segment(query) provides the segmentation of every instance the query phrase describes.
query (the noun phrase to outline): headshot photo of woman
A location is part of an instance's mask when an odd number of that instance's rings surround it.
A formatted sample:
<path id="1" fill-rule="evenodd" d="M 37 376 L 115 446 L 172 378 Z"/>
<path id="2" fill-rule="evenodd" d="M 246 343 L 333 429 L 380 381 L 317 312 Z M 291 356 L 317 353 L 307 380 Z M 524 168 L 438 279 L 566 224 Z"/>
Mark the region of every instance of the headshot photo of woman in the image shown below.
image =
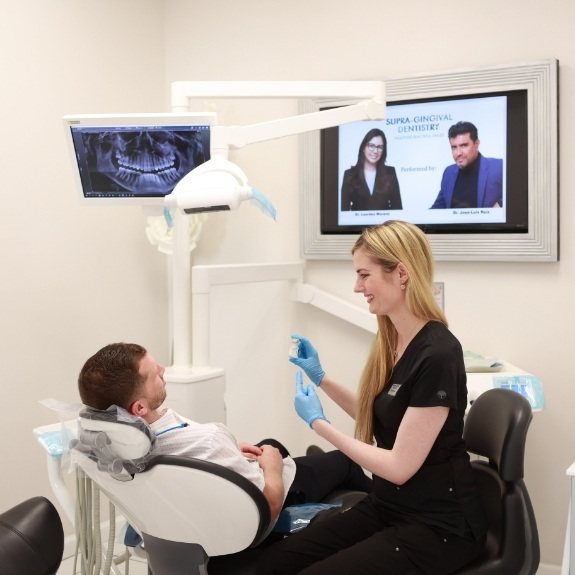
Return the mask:
<path id="1" fill-rule="evenodd" d="M 387 154 L 387 142 L 384 132 L 376 127 L 368 131 L 363 139 L 359 148 L 357 163 L 345 171 L 341 191 L 341 211 L 380 210 L 393 210 L 402 209 L 402 203 L 400 193 L 399 184 L 394 167 L 385 165 Z"/>

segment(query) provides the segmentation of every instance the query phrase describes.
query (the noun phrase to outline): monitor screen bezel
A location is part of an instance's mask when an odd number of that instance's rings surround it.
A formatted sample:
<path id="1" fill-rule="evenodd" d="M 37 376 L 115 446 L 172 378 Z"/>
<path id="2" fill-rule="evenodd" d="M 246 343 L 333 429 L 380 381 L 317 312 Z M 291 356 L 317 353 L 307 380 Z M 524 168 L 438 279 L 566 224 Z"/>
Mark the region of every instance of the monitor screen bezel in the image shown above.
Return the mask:
<path id="1" fill-rule="evenodd" d="M 216 123 L 216 114 L 208 112 L 196 113 L 137 113 L 115 114 L 80 114 L 66 115 L 63 119 L 68 149 L 74 168 L 74 177 L 77 196 L 81 205 L 98 206 L 110 205 L 119 206 L 127 206 L 160 207 L 164 206 L 164 196 L 145 196 L 141 195 L 132 197 L 98 196 L 85 196 L 80 169 L 79 161 L 75 147 L 72 131 L 72 126 L 79 126 L 89 128 L 125 127 L 140 126 L 150 129 L 168 127 L 176 129 L 180 127 L 191 128 L 195 126 L 211 129 Z"/>
<path id="2" fill-rule="evenodd" d="M 558 115 L 557 85 L 558 61 L 553 59 L 527 64 L 478 69 L 386 80 L 387 102 L 417 101 L 458 96 L 471 96 L 510 91 L 526 91 L 527 97 L 528 212 L 528 232 L 513 233 L 485 232 L 432 233 L 428 235 L 436 260 L 471 261 L 557 261 L 559 256 L 558 225 Z M 302 194 L 301 210 L 302 224 L 302 256 L 307 259 L 347 259 L 359 232 L 355 229 L 349 233 L 323 233 L 321 227 L 321 137 L 319 131 L 302 136 L 300 173 Z M 324 108 L 344 105 L 350 102 L 323 99 L 303 102 L 301 106 L 302 112 L 318 111 Z"/>

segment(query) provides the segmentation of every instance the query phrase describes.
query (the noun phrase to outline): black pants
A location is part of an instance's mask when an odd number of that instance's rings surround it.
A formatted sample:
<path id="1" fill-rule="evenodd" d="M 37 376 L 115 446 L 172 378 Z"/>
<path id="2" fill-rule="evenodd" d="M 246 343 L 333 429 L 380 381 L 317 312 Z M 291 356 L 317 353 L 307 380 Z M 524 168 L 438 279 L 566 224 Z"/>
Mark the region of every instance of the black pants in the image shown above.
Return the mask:
<path id="1" fill-rule="evenodd" d="M 293 458 L 296 464 L 296 474 L 284 503 L 284 507 L 296 504 L 321 502 L 326 496 L 337 490 L 346 490 L 363 491 L 367 493 L 371 491 L 372 480 L 364 473 L 363 469 L 340 451 L 335 450 L 327 452 Z M 258 447 L 265 444 L 277 447 L 283 457 L 290 456 L 287 450 L 279 441 L 272 439 L 266 439 L 258 443 Z"/>
<path id="2" fill-rule="evenodd" d="M 483 547 L 483 543 L 472 539 L 450 535 L 432 529 L 421 523 L 394 516 L 382 509 L 376 499 L 369 496 L 347 511 L 324 520 L 311 523 L 307 528 L 272 545 L 263 551 L 257 563 L 256 574 L 261 575 L 286 575 L 290 574 L 311 575 L 449 575 L 474 559 Z"/>

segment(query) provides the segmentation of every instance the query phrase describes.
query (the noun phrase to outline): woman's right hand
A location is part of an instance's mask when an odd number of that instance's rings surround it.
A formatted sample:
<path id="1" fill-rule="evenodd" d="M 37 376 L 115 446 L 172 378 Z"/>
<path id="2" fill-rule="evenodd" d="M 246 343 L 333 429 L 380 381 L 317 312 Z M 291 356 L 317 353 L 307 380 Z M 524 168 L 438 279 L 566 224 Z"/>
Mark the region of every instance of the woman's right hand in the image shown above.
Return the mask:
<path id="1" fill-rule="evenodd" d="M 292 334 L 292 338 L 299 340 L 298 353 L 297 357 L 290 357 L 288 360 L 303 370 L 311 381 L 317 386 L 320 386 L 321 382 L 325 375 L 325 372 L 321 365 L 317 351 L 308 339 L 298 334 Z"/>

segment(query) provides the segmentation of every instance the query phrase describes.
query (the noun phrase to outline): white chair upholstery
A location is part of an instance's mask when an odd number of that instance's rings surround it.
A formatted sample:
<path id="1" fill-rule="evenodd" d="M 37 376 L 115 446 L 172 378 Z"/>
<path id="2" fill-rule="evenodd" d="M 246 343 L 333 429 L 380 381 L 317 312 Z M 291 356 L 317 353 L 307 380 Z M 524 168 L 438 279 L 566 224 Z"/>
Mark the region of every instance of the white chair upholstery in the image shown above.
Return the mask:
<path id="1" fill-rule="evenodd" d="M 261 491 L 247 479 L 228 469 L 213 463 L 180 456 L 151 456 L 143 472 L 134 474 L 131 480 L 119 480 L 98 466 L 87 454 L 74 450 L 73 461 L 83 473 L 92 480 L 143 538 L 143 546 L 148 558 L 150 573 L 157 575 L 205 574 L 208 558 L 236 553 L 258 543 L 267 533 L 270 523 L 269 506 Z M 87 424 L 91 431 L 103 431 L 111 441 L 109 446 L 114 452 L 117 443 L 126 454 L 126 436 L 137 442 L 141 439 L 136 436 L 142 432 L 124 423 L 103 422 L 103 427 L 90 420 Z M 81 426 L 85 423 L 80 417 Z"/>

